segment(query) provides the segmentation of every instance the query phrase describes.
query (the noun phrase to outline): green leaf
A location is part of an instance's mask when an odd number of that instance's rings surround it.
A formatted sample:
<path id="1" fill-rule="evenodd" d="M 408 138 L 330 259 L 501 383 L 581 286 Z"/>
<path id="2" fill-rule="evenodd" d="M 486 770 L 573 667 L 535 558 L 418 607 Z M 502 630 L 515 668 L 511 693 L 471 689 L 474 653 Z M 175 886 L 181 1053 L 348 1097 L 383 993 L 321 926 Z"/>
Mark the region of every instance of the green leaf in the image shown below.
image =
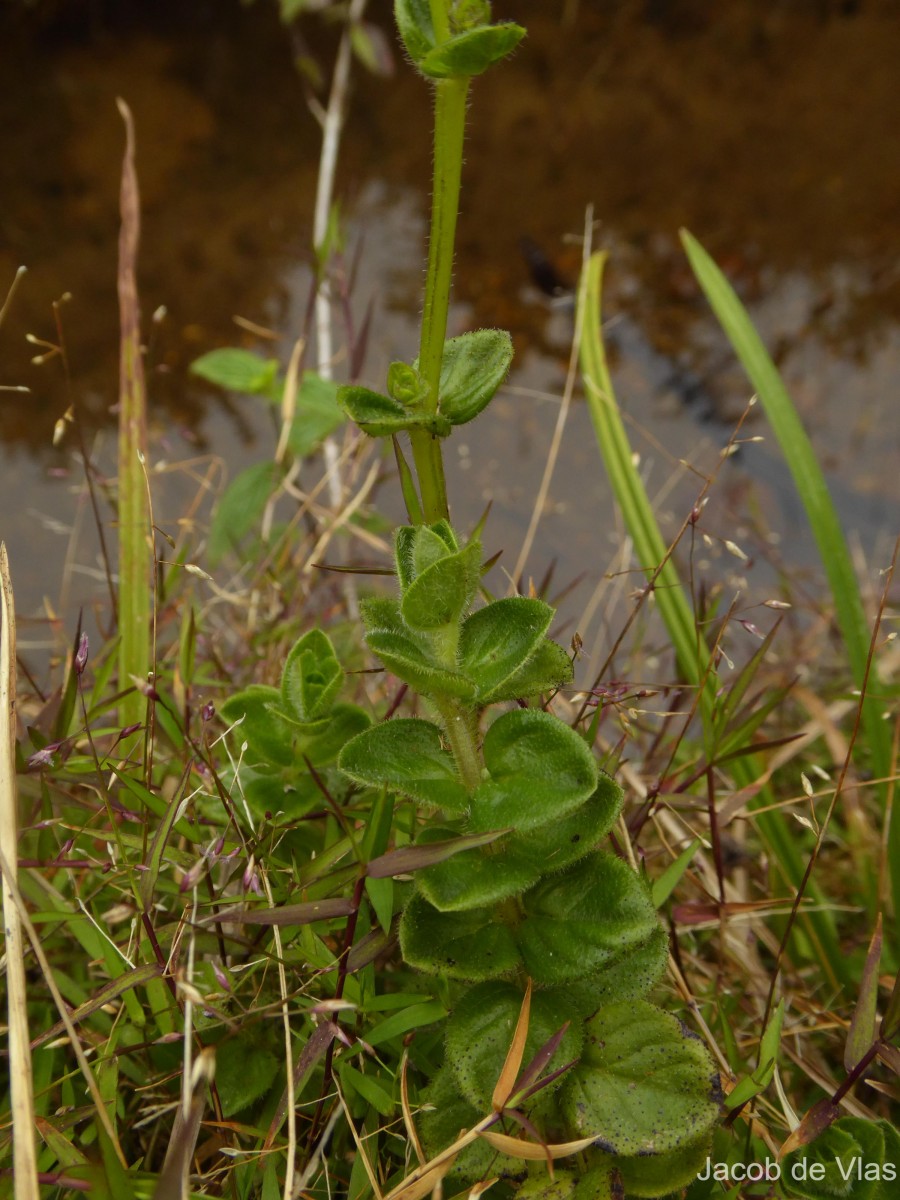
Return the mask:
<path id="1" fill-rule="evenodd" d="M 495 25 L 486 25 L 457 35 L 435 46 L 416 62 L 419 68 L 425 75 L 438 79 L 477 76 L 512 52 L 525 35 L 525 28 L 512 23 L 503 23 Z"/>
<path id="2" fill-rule="evenodd" d="M 230 724 L 243 719 L 233 736 L 248 741 L 248 761 L 285 766 L 291 765 L 295 759 L 294 741 L 296 730 L 280 713 L 282 697 L 278 689 L 262 685 L 251 686 L 226 699 L 220 709 L 221 717 Z"/>
<path id="3" fill-rule="evenodd" d="M 366 891 L 380 925 L 386 934 L 390 933 L 393 916 L 394 886 L 393 880 L 389 878 L 370 878 L 366 878 L 365 885 Z"/>
<path id="4" fill-rule="evenodd" d="M 263 393 L 269 390 L 276 376 L 279 365 L 277 360 L 266 359 L 255 353 L 239 348 L 223 348 L 206 353 L 192 363 L 189 369 L 190 373 L 227 390 L 249 394 Z"/>
<path id="5" fill-rule="evenodd" d="M 539 710 L 520 710 L 501 715 L 489 729 L 483 744 L 484 761 L 490 777 L 478 787 L 472 799 L 471 826 L 473 831 L 511 827 L 523 832 L 568 815 L 592 795 L 597 785 L 597 767 L 588 747 L 576 733 L 552 715 Z"/>
<path id="6" fill-rule="evenodd" d="M 422 893 L 434 907 L 442 912 L 468 910 L 500 902 L 523 892 L 535 883 L 542 873 L 540 867 L 527 860 L 512 861 L 507 850 L 508 838 L 491 846 L 492 853 L 479 850 L 466 851 L 419 871 L 417 880 Z M 442 830 L 442 836 L 446 837 L 448 831 Z M 430 837 L 432 829 L 425 831 Z"/>
<path id="7" fill-rule="evenodd" d="M 462 1095 L 449 1065 L 444 1065 L 435 1075 L 422 1097 L 426 1105 L 416 1118 L 426 1155 L 432 1157 L 455 1141 L 461 1132 L 471 1128 L 487 1114 L 468 1103 Z M 501 1175 L 522 1178 L 525 1174 L 527 1164 L 498 1153 L 484 1139 L 477 1139 L 461 1151 L 444 1181 L 444 1195 L 453 1196 L 475 1181 Z"/>
<path id="8" fill-rule="evenodd" d="M 430 526 L 422 526 L 415 529 L 412 544 L 412 561 L 414 577 L 418 576 L 434 563 L 450 554 L 456 553 L 459 549 L 458 541 L 452 528 L 447 520 L 441 520 Z"/>
<path id="9" fill-rule="evenodd" d="M 539 870 L 539 876 L 565 869 L 595 849 L 602 838 L 608 833 L 620 812 L 623 800 L 622 788 L 608 775 L 601 772 L 595 790 L 585 803 L 569 814 L 527 833 L 512 835 L 504 845 L 504 857 L 507 862 L 526 861 Z"/>
<path id="10" fill-rule="evenodd" d="M 695 1143 L 711 1131 L 721 1115 L 720 1079 L 702 1042 L 673 1016 L 642 1000 L 603 1007 L 587 1024 L 585 1044 L 580 1064 L 573 1070 L 562 1091 L 561 1107 L 574 1137 L 594 1136 L 597 1147 L 611 1154 L 629 1156 L 666 1153 Z"/>
<path id="11" fill-rule="evenodd" d="M 325 438 L 344 423 L 345 415 L 337 401 L 337 385 L 313 372 L 304 372 L 296 399 L 296 406 L 288 437 L 288 447 L 296 459 L 304 458 L 311 454 Z"/>
<path id="12" fill-rule="evenodd" d="M 423 379 L 416 367 L 401 361 L 395 361 L 390 364 L 387 375 L 387 386 L 388 394 L 406 407 L 413 407 L 419 404 L 428 396 L 429 390 L 427 382 Z"/>
<path id="13" fill-rule="evenodd" d="M 400 35 L 407 52 L 414 63 L 418 63 L 435 44 L 435 35 L 431 15 L 429 0 L 395 0 L 395 17 Z"/>
<path id="14" fill-rule="evenodd" d="M 415 895 L 405 908 L 400 924 L 400 942 L 404 961 L 417 969 L 451 978 L 477 982 L 512 975 L 519 966 L 520 956 L 511 929 L 497 919 L 493 909 L 487 908 L 442 914 L 420 895 Z"/>
<path id="15" fill-rule="evenodd" d="M 438 1000 L 430 999 L 423 1002 L 414 1004 L 391 1015 L 366 1032 L 365 1039 L 368 1044 L 375 1046 L 402 1036 L 415 1029 L 421 1028 L 444 1019 L 448 1011 Z"/>
<path id="16" fill-rule="evenodd" d="M 469 616 L 462 626 L 459 649 L 460 666 L 476 683 L 479 703 L 490 703 L 503 694 L 509 681 L 515 677 L 536 653 L 554 616 L 554 610 L 541 600 L 523 597 L 509 597 L 492 602 Z"/>
<path id="17" fill-rule="evenodd" d="M 281 688 L 284 706 L 302 722 L 315 721 L 328 713 L 343 681 L 343 672 L 330 640 L 320 629 L 312 629 L 298 639 L 289 653 L 283 670 Z"/>
<path id="18" fill-rule="evenodd" d="M 368 635 L 366 640 L 371 650 L 379 656 L 387 669 L 425 695 L 441 694 L 467 700 L 474 695 L 474 685 L 468 677 L 458 672 L 434 665 L 420 647 L 408 636 L 397 633 L 374 633 Z"/>
<path id="19" fill-rule="evenodd" d="M 415 629 L 430 630 L 457 623 L 471 602 L 480 582 L 481 542 L 474 538 L 463 550 L 440 559 L 421 571 L 407 589 L 401 602 L 401 612 L 407 624 Z"/>
<path id="20" fill-rule="evenodd" d="M 301 731 L 297 745 L 297 753 L 309 759 L 313 766 L 319 769 L 334 762 L 345 744 L 368 728 L 372 722 L 368 714 L 358 706 L 350 704 L 336 704 L 326 719 L 317 722 L 306 731 Z"/>
<path id="21" fill-rule="evenodd" d="M 896 1129 L 887 1121 L 870 1121 L 854 1117 L 842 1117 L 831 1125 L 809 1145 L 786 1157 L 783 1163 L 782 1181 L 787 1195 L 807 1197 L 811 1200 L 889 1200 L 896 1196 L 898 1170 L 900 1170 L 900 1138 Z"/>
<path id="22" fill-rule="evenodd" d="M 218 503 L 212 521 L 207 552 L 210 563 L 214 565 L 222 559 L 226 552 L 237 549 L 242 538 L 259 524 L 267 503 L 277 487 L 281 477 L 281 468 L 273 462 L 260 462 L 240 472 L 228 486 Z"/>
<path id="23" fill-rule="evenodd" d="M 479 697 L 480 703 L 494 703 L 506 700 L 523 699 L 553 690 L 571 682 L 573 677 L 573 668 L 569 656 L 562 647 L 545 637 L 539 644 L 533 656 L 526 663 L 490 692 L 488 698 Z"/>
<path id="24" fill-rule="evenodd" d="M 626 863 L 610 854 L 597 851 L 563 873 L 546 878 L 525 895 L 521 903 L 525 915 L 515 933 L 526 973 L 540 986 L 552 986 L 578 980 L 610 970 L 621 960 L 627 959 L 649 940 L 660 926 L 645 883 Z"/>
<path id="25" fill-rule="evenodd" d="M 447 1025 L 445 1055 L 461 1092 L 467 1101 L 483 1111 L 489 1111 L 494 1090 L 512 1040 L 523 1001 L 522 989 L 512 983 L 489 982 L 477 985 L 468 991 L 458 1003 Z M 529 1023 L 522 1064 L 523 1068 L 567 1021 L 571 1023 L 548 1067 L 550 1071 L 578 1057 L 584 1040 L 583 1026 L 574 1010 L 558 1007 L 556 996 L 551 1000 L 541 993 L 535 993 L 531 1000 Z M 563 1077 L 541 1092 L 549 1094 L 563 1083 Z"/>
<path id="26" fill-rule="evenodd" d="M 593 796 L 573 813 L 525 834 L 513 834 L 490 846 L 488 851 L 475 849 L 421 870 L 418 876 L 419 889 L 435 907 L 442 911 L 456 911 L 499 902 L 526 891 L 548 872 L 561 871 L 592 851 L 611 826 L 621 806 L 622 791 L 609 776 L 602 775 Z M 433 831 L 430 827 L 419 838 L 419 843 L 431 840 Z M 436 830 L 435 838 L 447 836 L 448 831 Z"/>
<path id="27" fill-rule="evenodd" d="M 267 1093 L 279 1071 L 280 1065 L 278 1058 L 266 1049 L 247 1044 L 246 1040 L 239 1039 L 220 1042 L 216 1052 L 216 1084 L 222 1107 L 223 1114 L 227 1119 L 247 1108 Z"/>
<path id="28" fill-rule="evenodd" d="M 665 870 L 661 876 L 652 882 L 651 893 L 654 905 L 658 910 L 668 898 L 684 874 L 698 849 L 702 844 L 702 839 L 696 837 Z"/>
<path id="29" fill-rule="evenodd" d="M 450 422 L 443 417 L 409 409 L 392 398 L 359 386 L 343 386 L 338 389 L 337 402 L 344 411 L 363 431 L 371 436 L 388 436 L 412 429 L 427 429 L 436 436 L 445 437 L 450 433 Z"/>
<path id="30" fill-rule="evenodd" d="M 473 419 L 486 407 L 508 375 L 513 355 L 512 339 L 507 332 L 498 330 L 477 330 L 446 341 L 444 345 L 439 388 L 439 405 L 441 413 L 454 425 L 461 425 Z"/>
<path id="31" fill-rule="evenodd" d="M 760 1042 L 759 1064 L 751 1074 L 741 1080 L 729 1094 L 728 1101 L 729 1108 L 737 1108 L 765 1090 L 773 1078 L 778 1056 L 785 1009 L 784 999 L 782 999 L 770 1017 Z"/>
<path id="32" fill-rule="evenodd" d="M 383 1082 L 371 1074 L 364 1074 L 345 1061 L 341 1061 L 338 1069 L 341 1082 L 347 1090 L 354 1092 L 374 1108 L 382 1117 L 389 1117 L 393 1114 L 395 1102 L 389 1090 L 385 1088 Z"/>
<path id="33" fill-rule="evenodd" d="M 665 929 L 659 924 L 644 941 L 626 950 L 605 965 L 601 973 L 579 981 L 572 981 L 558 988 L 548 990 L 548 994 L 560 994 L 564 1002 L 573 1006 L 585 1017 L 591 1016 L 603 1005 L 645 997 L 664 975 L 669 955 L 669 938 Z"/>
<path id="34" fill-rule="evenodd" d="M 614 1168 L 620 1176 L 627 1196 L 636 1198 L 667 1196 L 689 1185 L 705 1166 L 711 1150 L 711 1135 L 707 1134 L 690 1145 L 659 1155 L 640 1155 L 633 1158 L 613 1157 L 598 1151 L 589 1151 L 588 1160 L 597 1162 L 597 1166 L 581 1177 L 572 1200 L 592 1200 L 595 1194 L 592 1185 L 595 1172 L 607 1173 Z"/>
<path id="35" fill-rule="evenodd" d="M 397 718 L 370 728 L 349 741 L 340 754 L 338 762 L 340 769 L 357 782 L 374 787 L 386 786 L 431 807 L 442 808 L 448 811 L 464 811 L 467 801 L 465 789 L 460 781 L 451 755 L 443 748 L 440 730 L 430 722 L 414 718 Z"/>

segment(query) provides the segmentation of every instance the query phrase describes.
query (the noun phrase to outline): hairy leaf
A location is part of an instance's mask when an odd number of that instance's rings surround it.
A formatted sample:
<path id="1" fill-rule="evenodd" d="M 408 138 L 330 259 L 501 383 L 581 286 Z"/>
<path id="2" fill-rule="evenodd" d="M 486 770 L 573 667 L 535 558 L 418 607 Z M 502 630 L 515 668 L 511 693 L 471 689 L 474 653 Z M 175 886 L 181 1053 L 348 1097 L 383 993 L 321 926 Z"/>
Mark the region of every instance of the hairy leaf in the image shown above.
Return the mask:
<path id="1" fill-rule="evenodd" d="M 401 612 L 408 625 L 415 629 L 429 630 L 457 623 L 471 602 L 480 581 L 481 543 L 473 539 L 463 550 L 443 557 L 419 572 L 405 592 L 401 604 Z"/>
<path id="2" fill-rule="evenodd" d="M 429 0 L 395 0 L 395 18 L 402 41 L 412 61 L 417 64 L 435 44 L 435 35 L 431 15 Z"/>
<path id="3" fill-rule="evenodd" d="M 400 925 L 400 943 L 404 959 L 409 965 L 430 973 L 476 982 L 511 975 L 519 965 L 520 955 L 510 928 L 497 920 L 494 910 L 483 908 L 465 912 L 441 913 L 419 894 L 412 898 L 404 911 Z"/>
<path id="4" fill-rule="evenodd" d="M 508 597 L 491 603 L 469 616 L 463 624 L 459 650 L 461 667 L 476 681 L 480 703 L 489 703 L 506 682 L 518 672 L 537 651 L 553 618 L 554 610 L 540 600 L 523 597 Z"/>
<path id="5" fill-rule="evenodd" d="M 516 932 L 525 971 L 537 985 L 549 986 L 571 982 L 609 970 L 619 961 L 632 955 L 654 935 L 660 926 L 645 884 L 628 865 L 611 854 L 594 853 L 562 874 L 547 877 L 523 898 L 522 905 L 525 915 Z"/>
<path id="6" fill-rule="evenodd" d="M 505 57 L 518 45 L 525 33 L 524 28 L 511 22 L 495 25 L 487 25 L 459 34 L 432 48 L 416 63 L 423 73 L 433 78 L 469 77 L 481 74 L 491 66 Z"/>
<path id="7" fill-rule="evenodd" d="M 523 832 L 568 815 L 586 801 L 595 791 L 598 776 L 596 764 L 585 742 L 566 725 L 547 712 L 521 709 L 503 715 L 494 722 L 484 739 L 484 759 L 490 778 L 479 786 L 472 799 L 471 828 L 476 831 L 509 826 Z"/>
<path id="8" fill-rule="evenodd" d="M 477 330 L 446 341 L 444 345 L 439 388 L 440 411 L 454 425 L 461 425 L 473 419 L 486 407 L 508 374 L 513 356 L 512 340 L 508 332 L 497 330 Z"/>
<path id="9" fill-rule="evenodd" d="M 434 665 L 430 658 L 411 637 L 402 633 L 378 632 L 367 635 L 367 642 L 371 650 L 380 657 L 386 668 L 399 678 L 426 695 L 441 694 L 470 700 L 474 693 L 474 685 L 468 677 L 459 672 Z"/>
<path id="10" fill-rule="evenodd" d="M 448 811 L 464 811 L 467 801 L 467 795 L 458 775 L 451 755 L 443 748 L 440 730 L 431 723 L 417 718 L 402 719 L 398 718 L 372 727 L 349 741 L 340 754 L 338 762 L 341 770 L 357 782 L 372 786 L 386 786 L 431 807 L 442 808 Z"/>
<path id="11" fill-rule="evenodd" d="M 594 1136 L 598 1147 L 612 1154 L 629 1156 L 666 1153 L 698 1142 L 718 1121 L 721 1108 L 720 1081 L 704 1044 L 673 1016 L 642 1000 L 603 1007 L 587 1024 L 582 1059 L 563 1087 L 561 1105 L 573 1135 Z"/>
<path id="12" fill-rule="evenodd" d="M 446 1057 L 462 1095 L 477 1108 L 489 1112 L 493 1091 L 505 1059 L 522 1005 L 522 990 L 513 983 L 490 982 L 477 985 L 466 993 L 458 1003 L 447 1026 L 446 1039 Z M 578 1057 L 583 1041 L 583 1027 L 574 1010 L 558 1005 L 558 998 L 535 993 L 532 997 L 523 1061 L 526 1065 L 544 1044 L 568 1021 L 570 1025 L 549 1067 L 550 1071 Z M 545 1090 L 550 1093 L 561 1085 L 562 1076 Z"/>
<path id="13" fill-rule="evenodd" d="M 409 409 L 393 398 L 360 386 L 343 386 L 338 389 L 337 402 L 344 411 L 363 431 L 371 436 L 388 436 L 412 429 L 428 428 L 437 436 L 446 437 L 450 430 L 449 420 L 440 416 Z"/>
<path id="14" fill-rule="evenodd" d="M 222 718 L 229 723 L 242 721 L 235 733 L 237 739 L 245 738 L 248 744 L 248 759 L 251 763 L 258 762 L 288 766 L 295 760 L 294 741 L 296 730 L 279 712 L 282 701 L 281 693 L 278 689 L 262 685 L 251 685 L 245 689 L 226 699 L 220 709 Z"/>
<path id="15" fill-rule="evenodd" d="M 343 681 L 343 673 L 329 638 L 320 629 L 312 629 L 298 639 L 289 653 L 283 670 L 281 686 L 284 706 L 302 722 L 315 721 L 327 714 Z"/>

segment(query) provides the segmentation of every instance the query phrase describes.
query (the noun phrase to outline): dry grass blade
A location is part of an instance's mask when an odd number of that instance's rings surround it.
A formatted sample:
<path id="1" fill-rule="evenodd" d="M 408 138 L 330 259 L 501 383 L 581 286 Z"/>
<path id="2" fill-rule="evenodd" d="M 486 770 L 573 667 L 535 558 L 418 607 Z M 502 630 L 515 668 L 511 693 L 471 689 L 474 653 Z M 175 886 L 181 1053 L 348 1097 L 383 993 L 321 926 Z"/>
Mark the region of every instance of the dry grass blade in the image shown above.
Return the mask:
<path id="1" fill-rule="evenodd" d="M 188 1194 L 188 1177 L 190 1164 L 198 1137 L 205 1104 L 205 1086 L 213 1081 L 215 1067 L 214 1050 L 208 1046 L 201 1052 L 194 1065 L 190 1102 L 187 1114 L 179 1106 L 164 1165 L 153 1194 L 153 1200 L 185 1200 Z"/>
<path id="2" fill-rule="evenodd" d="M 120 689 L 127 689 L 132 678 L 147 680 L 150 663 L 150 557 L 146 543 L 151 526 L 143 467 L 147 449 L 146 394 L 140 332 L 140 317 L 136 276 L 136 263 L 140 229 L 139 196 L 135 160 L 134 122 L 127 104 L 120 98 L 117 102 L 127 132 L 121 183 L 121 224 L 119 244 L 118 287 L 121 334 L 120 359 L 118 498 L 119 584 L 118 616 Z M 119 716 L 122 725 L 141 724 L 146 716 L 147 699 L 138 691 L 129 691 L 120 701 Z"/>
<path id="3" fill-rule="evenodd" d="M 14 1200 L 37 1200 L 39 1195 L 34 1134 L 34 1110 L 30 1044 L 27 1015 L 27 995 L 24 962 L 24 936 L 14 893 L 18 851 L 17 796 L 15 765 L 16 649 L 14 604 L 5 544 L 0 543 L 0 846 L 4 862 L 2 895 L 8 1000 L 8 1039 L 14 1155 Z"/>
<path id="4" fill-rule="evenodd" d="M 413 1118 L 412 1110 L 409 1101 L 408 1070 L 408 1051 L 404 1049 L 401 1064 L 400 1076 L 401 1106 L 404 1126 L 408 1138 L 415 1152 L 420 1166 L 427 1162 Z"/>
<path id="5" fill-rule="evenodd" d="M 522 1063 L 529 1028 L 532 985 L 529 978 L 511 1043 L 492 1096 L 492 1105 L 496 1112 L 504 1108 L 514 1089 Z"/>
<path id="6" fill-rule="evenodd" d="M 546 1144 L 522 1140 L 509 1135 L 486 1130 L 479 1135 L 496 1149 L 509 1156 L 526 1161 L 541 1161 L 549 1158 L 555 1160 L 577 1154 L 593 1145 L 596 1139 L 595 1137 L 582 1138 L 568 1143 Z"/>

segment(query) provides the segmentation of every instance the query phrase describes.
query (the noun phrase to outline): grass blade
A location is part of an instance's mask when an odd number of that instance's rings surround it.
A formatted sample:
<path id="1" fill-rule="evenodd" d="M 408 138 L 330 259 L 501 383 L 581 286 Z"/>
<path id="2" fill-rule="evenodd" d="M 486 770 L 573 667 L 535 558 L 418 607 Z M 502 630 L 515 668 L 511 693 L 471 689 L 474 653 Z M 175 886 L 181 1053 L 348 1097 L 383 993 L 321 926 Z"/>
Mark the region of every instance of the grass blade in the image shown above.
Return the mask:
<path id="1" fill-rule="evenodd" d="M 578 302 L 583 311 L 580 354 L 586 395 L 606 471 L 634 544 L 638 561 L 654 587 L 658 608 L 669 634 L 681 670 L 687 681 L 699 689 L 699 710 L 708 741 L 715 727 L 717 679 L 711 667 L 710 651 L 694 619 L 692 609 L 655 518 L 652 507 L 637 470 L 613 390 L 601 334 L 601 285 L 606 253 L 592 254 L 581 280 Z M 757 813 L 757 827 L 769 846 L 783 876 L 795 893 L 801 887 L 806 869 L 794 835 L 777 811 Z M 813 942 L 816 954 L 834 983 L 852 977 L 846 959 L 841 955 L 831 914 L 824 908 L 803 916 L 804 929 Z M 736 758 L 731 765 L 736 790 L 747 788 L 758 780 L 762 772 L 752 757 Z M 749 807 L 768 807 L 775 799 L 766 786 L 758 791 Z M 821 904 L 822 895 L 810 880 L 809 893 Z"/>
<path id="2" fill-rule="evenodd" d="M 861 715 L 866 737 L 858 740 L 859 749 L 871 752 L 873 773 L 881 780 L 891 776 L 891 736 L 878 695 L 880 691 L 874 663 L 869 664 L 871 635 L 846 540 L 822 471 L 798 413 L 775 366 L 740 300 L 714 261 L 690 233 L 682 229 L 681 238 L 695 276 L 752 383 L 778 441 L 809 520 L 833 598 L 836 617 L 857 689 L 864 690 Z M 889 851 L 892 889 L 895 907 L 900 903 L 900 822 L 893 822 Z"/>
<path id="3" fill-rule="evenodd" d="M 143 467 L 147 443 L 146 418 L 146 394 L 140 336 L 140 320 L 136 278 L 136 261 L 140 227 L 138 186 L 134 158 L 134 129 L 130 108 L 120 99 L 117 103 L 126 128 L 126 144 L 121 183 L 121 224 L 119 244 L 118 287 L 121 332 L 120 355 L 118 494 L 119 585 L 118 608 L 119 649 L 119 687 L 128 690 L 134 677 L 146 681 L 150 665 L 150 597 L 151 559 L 148 549 L 150 517 Z M 120 701 L 119 720 L 123 726 L 145 722 L 147 699 L 138 691 L 130 691 Z"/>
<path id="4" fill-rule="evenodd" d="M 24 956 L 25 939 L 13 889 L 17 870 L 18 842 L 15 754 L 16 658 L 15 612 L 5 544 L 0 543 L 0 851 L 13 876 L 8 879 L 4 870 L 2 890 L 8 1005 L 8 1040 L 13 1140 L 14 1200 L 38 1200 L 39 1193 L 34 1135 L 35 1121 Z"/>

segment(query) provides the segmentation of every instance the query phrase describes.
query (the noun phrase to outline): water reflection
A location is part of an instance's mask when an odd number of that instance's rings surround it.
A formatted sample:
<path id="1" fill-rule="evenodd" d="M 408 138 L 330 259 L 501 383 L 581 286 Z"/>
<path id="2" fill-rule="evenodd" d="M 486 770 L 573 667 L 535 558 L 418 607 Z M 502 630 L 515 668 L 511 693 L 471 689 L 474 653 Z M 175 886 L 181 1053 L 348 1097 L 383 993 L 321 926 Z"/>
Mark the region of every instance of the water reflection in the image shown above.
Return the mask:
<path id="1" fill-rule="evenodd" d="M 583 207 L 593 201 L 600 220 L 598 238 L 613 250 L 606 304 L 619 385 L 650 477 L 679 511 L 694 485 L 667 483 L 687 454 L 714 463 L 726 426 L 743 409 L 748 393 L 685 267 L 675 232 L 688 225 L 727 268 L 773 348 L 837 490 L 844 519 L 871 550 L 896 520 L 900 295 L 896 219 L 900 198 L 900 109 L 895 100 L 900 11 L 894 2 L 705 5 L 688 0 L 611 5 L 498 0 L 495 11 L 526 23 L 530 38 L 510 63 L 476 83 L 460 231 L 456 323 L 510 327 L 518 349 L 513 386 L 466 454 L 453 450 L 461 515 L 474 514 L 493 493 L 497 542 L 524 529 L 555 413 L 563 377 L 572 316 L 549 306 L 530 281 L 520 242 L 531 238 L 561 277 L 576 278 Z M 31 509 L 65 521 L 71 495 L 47 475 L 71 467 L 69 450 L 51 448 L 53 424 L 74 398 L 90 430 L 109 423 L 118 388 L 115 253 L 122 137 L 113 97 L 124 94 L 135 113 L 144 220 L 140 273 L 155 426 L 175 446 L 200 443 L 236 466 L 268 452 L 269 425 L 185 377 L 188 362 L 206 349 L 235 339 L 235 311 L 293 337 L 302 326 L 311 279 L 309 239 L 319 137 L 271 5 L 237 5 L 109 5 L 43 28 L 14 14 L 5 18 L 0 288 L 22 261 L 30 271 L 2 332 L 3 382 L 29 385 L 28 401 L 0 392 L 3 532 L 18 567 L 20 604 L 29 608 L 49 589 L 48 563 L 61 562 L 60 536 L 35 525 Z M 390 80 L 357 77 L 339 178 L 351 239 L 363 239 L 356 304 L 377 303 L 369 370 L 373 383 L 389 358 L 413 352 L 429 160 L 427 88 L 403 68 Z M 559 553 L 564 575 L 596 552 L 597 513 L 609 510 L 585 413 L 575 409 L 534 570 Z M 754 446 L 729 466 L 722 508 L 745 501 L 748 479 L 761 486 L 761 527 L 791 529 L 793 494 L 774 448 Z M 36 368 L 25 333 L 58 341 L 51 303 L 68 291 L 74 297 L 62 309 L 70 379 L 58 358 Z M 388 27 L 389 5 L 372 3 L 372 17 Z M 148 318 L 159 305 L 169 314 L 155 326 Z"/>

